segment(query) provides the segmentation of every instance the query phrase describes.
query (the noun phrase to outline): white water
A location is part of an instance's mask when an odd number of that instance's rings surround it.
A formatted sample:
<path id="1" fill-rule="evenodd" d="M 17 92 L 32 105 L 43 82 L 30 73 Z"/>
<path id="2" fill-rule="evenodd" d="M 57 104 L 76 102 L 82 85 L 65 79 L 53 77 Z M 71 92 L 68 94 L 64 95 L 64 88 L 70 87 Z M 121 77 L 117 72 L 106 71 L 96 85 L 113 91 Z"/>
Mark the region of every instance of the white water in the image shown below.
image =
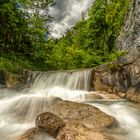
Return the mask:
<path id="1" fill-rule="evenodd" d="M 24 90 L 20 92 L 15 91 L 6 89 L 0 89 L 0 140 L 13 140 L 20 135 L 26 130 L 35 126 L 34 122 L 37 115 L 43 112 L 48 111 L 47 109 L 53 102 L 52 96 L 73 101 L 77 101 L 86 102 L 86 96 L 89 92 L 88 91 L 90 88 L 90 78 L 92 73 L 91 70 L 84 70 L 86 71 L 74 72 L 56 72 L 40 73 L 38 72 L 32 73 L 28 80 L 30 84 L 30 88 Z M 108 114 L 115 117 L 118 121 L 124 133 L 120 133 L 120 132 L 116 135 L 114 134 L 115 137 L 119 138 L 119 140 L 124 140 L 125 137 L 128 140 L 140 140 L 140 115 L 139 110 L 134 109 L 124 102 L 112 102 L 106 103 L 102 101 L 97 102 L 90 102 L 89 104 L 96 106 Z M 38 136 L 33 140 L 50 140 L 54 139 L 45 135 L 43 136 Z M 95 94 L 99 94 L 97 91 Z"/>
<path id="2" fill-rule="evenodd" d="M 113 102 L 109 103 L 101 102 L 95 102 L 91 103 L 88 104 L 90 104 L 97 107 L 104 112 L 116 118 L 117 121 L 119 122 L 120 128 L 119 132 L 116 134 L 112 134 L 116 139 L 121 140 L 127 139 L 128 140 L 140 140 L 140 110 L 133 108 L 131 104 L 126 102 Z"/>
<path id="3" fill-rule="evenodd" d="M 92 70 L 83 70 L 79 71 L 68 71 L 48 72 L 43 73 L 39 72 L 35 72 L 31 74 L 29 81 L 32 81 L 31 89 L 35 91 L 36 90 L 46 90 L 46 91 L 51 88 L 58 87 L 64 88 L 72 90 L 85 90 L 85 91 L 89 90 L 90 86 L 90 81 Z"/>

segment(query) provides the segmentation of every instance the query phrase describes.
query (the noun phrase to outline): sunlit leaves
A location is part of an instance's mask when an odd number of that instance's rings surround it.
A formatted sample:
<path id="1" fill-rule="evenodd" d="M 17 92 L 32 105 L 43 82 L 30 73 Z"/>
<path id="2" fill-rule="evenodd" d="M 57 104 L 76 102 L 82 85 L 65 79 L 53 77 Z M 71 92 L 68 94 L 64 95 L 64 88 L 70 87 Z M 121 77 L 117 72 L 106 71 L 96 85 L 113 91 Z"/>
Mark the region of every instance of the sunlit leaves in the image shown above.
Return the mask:
<path id="1" fill-rule="evenodd" d="M 53 64 L 55 65 L 55 69 L 63 69 L 82 68 L 93 67 L 106 62 L 109 61 L 113 60 L 118 57 L 120 53 L 115 52 L 115 44 L 117 36 L 118 36 L 124 21 L 125 15 L 127 12 L 130 1 L 131 0 L 109 0 L 111 1 L 103 0 L 96 0 L 91 8 L 89 12 L 89 19 L 78 22 L 71 30 L 67 31 L 67 35 L 57 41 L 57 43 L 52 45 L 53 46 L 52 55 L 50 55 L 50 59 L 52 59 L 52 66 L 54 61 L 55 62 L 57 63 Z"/>

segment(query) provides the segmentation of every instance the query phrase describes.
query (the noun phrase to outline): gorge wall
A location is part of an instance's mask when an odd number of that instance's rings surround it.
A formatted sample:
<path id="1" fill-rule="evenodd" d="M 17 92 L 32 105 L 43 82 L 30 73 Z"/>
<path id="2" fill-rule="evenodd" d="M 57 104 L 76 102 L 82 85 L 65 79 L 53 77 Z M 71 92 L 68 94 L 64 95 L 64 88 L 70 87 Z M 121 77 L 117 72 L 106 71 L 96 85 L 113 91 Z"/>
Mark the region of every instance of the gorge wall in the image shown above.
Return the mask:
<path id="1" fill-rule="evenodd" d="M 126 15 L 126 19 L 124 25 L 116 42 L 118 50 L 121 50 L 126 52 L 128 54 L 123 57 L 118 59 L 112 63 L 100 66 L 93 70 L 94 80 L 93 79 L 94 89 L 97 90 L 101 90 L 108 91 L 112 93 L 116 93 L 120 95 L 123 98 L 125 98 L 132 101 L 139 102 L 140 102 L 140 0 L 132 0 L 130 5 L 129 8 L 128 14 Z"/>
<path id="2" fill-rule="evenodd" d="M 128 52 L 133 51 L 135 49 L 139 49 L 140 45 L 140 0 L 131 0 L 131 3 L 129 7 L 129 11 L 127 15 L 126 16 L 125 24 L 119 36 L 117 41 L 117 45 L 119 50 L 124 50 Z"/>

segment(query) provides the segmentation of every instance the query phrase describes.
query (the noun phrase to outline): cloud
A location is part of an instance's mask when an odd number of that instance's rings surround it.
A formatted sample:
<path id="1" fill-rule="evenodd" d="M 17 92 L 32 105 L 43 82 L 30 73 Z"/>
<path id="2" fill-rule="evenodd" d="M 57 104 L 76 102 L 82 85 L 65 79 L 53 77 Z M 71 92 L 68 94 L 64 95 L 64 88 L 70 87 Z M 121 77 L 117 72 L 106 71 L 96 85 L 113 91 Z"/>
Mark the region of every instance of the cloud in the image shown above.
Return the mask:
<path id="1" fill-rule="evenodd" d="M 81 13 L 87 9 L 92 3 L 93 0 L 55 0 L 53 1 L 57 4 L 55 6 L 50 8 L 50 13 L 54 19 L 52 23 L 51 22 L 50 27 L 49 29 L 51 33 L 52 36 L 56 38 L 58 38 L 62 36 L 65 32 L 65 30 L 71 28 L 75 23 L 81 19 Z"/>

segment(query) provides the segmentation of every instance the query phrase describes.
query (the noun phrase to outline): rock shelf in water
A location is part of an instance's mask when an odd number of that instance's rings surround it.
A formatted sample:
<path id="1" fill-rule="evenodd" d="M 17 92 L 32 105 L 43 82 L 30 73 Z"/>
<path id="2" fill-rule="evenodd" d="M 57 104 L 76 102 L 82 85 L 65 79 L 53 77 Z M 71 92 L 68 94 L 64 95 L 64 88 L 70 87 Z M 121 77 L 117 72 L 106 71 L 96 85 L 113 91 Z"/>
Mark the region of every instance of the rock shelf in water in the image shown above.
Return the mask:
<path id="1" fill-rule="evenodd" d="M 116 128 L 118 125 L 117 121 L 112 117 L 106 114 L 95 107 L 85 104 L 72 102 L 68 101 L 60 100 L 55 103 L 47 110 L 53 113 L 43 113 L 38 116 L 36 120 L 37 128 L 35 128 L 26 132 L 19 140 L 32 140 L 36 139 L 37 135 L 42 135 L 42 133 L 47 132 L 53 136 L 56 137 L 56 140 L 105 140 L 109 140 L 109 134 L 107 137 L 107 130 L 111 128 Z M 59 128 L 59 129 L 56 133 L 57 128 Z M 45 139 L 41 139 L 39 140 L 43 140 Z"/>

